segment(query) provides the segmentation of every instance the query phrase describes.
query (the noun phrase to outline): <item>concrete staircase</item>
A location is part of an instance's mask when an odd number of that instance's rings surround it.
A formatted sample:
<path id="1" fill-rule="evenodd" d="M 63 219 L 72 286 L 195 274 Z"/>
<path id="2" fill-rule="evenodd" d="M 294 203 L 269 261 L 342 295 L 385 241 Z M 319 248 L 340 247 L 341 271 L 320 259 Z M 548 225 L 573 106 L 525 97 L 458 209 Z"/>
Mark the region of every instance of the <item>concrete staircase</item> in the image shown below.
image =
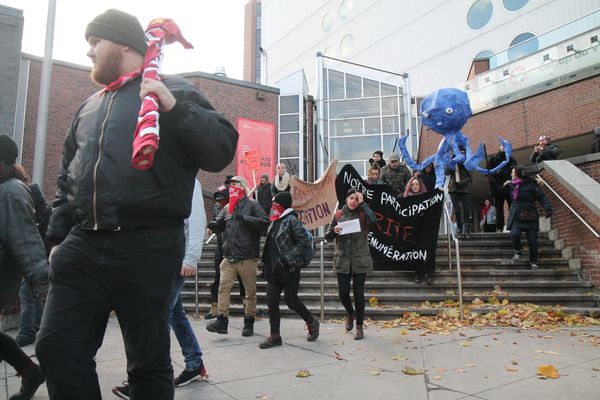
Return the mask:
<path id="1" fill-rule="evenodd" d="M 514 251 L 507 233 L 480 233 L 460 242 L 461 265 L 463 282 L 463 297 L 465 304 L 470 304 L 476 297 L 486 302 L 492 295 L 501 301 L 505 299 L 512 303 L 532 303 L 540 305 L 562 305 L 567 312 L 591 313 L 596 314 L 600 312 L 600 292 L 595 289 L 590 281 L 583 279 L 579 269 L 570 267 L 569 259 L 562 258 L 564 253 L 546 233 L 540 233 L 539 242 L 540 251 L 539 270 L 531 271 L 527 264 L 528 256 L 526 244 L 524 249 L 521 262 L 516 265 L 509 263 Z M 423 314 L 435 314 L 441 309 L 435 304 L 448 300 L 458 300 L 457 277 L 455 269 L 449 270 L 447 245 L 445 237 L 439 236 L 435 280 L 432 285 L 422 284 L 417 285 L 413 281 L 414 274 L 409 271 L 374 271 L 368 275 L 366 285 L 366 298 L 376 297 L 379 306 L 374 308 L 367 304 L 365 316 L 381 319 L 397 318 L 407 311 Z M 299 296 L 312 313 L 320 314 L 320 256 L 318 250 L 311 264 L 303 270 Z M 333 243 L 326 243 L 324 249 L 325 315 L 329 318 L 340 318 L 346 314 L 338 299 L 336 277 L 332 270 L 333 256 Z M 199 314 L 204 316 L 210 305 L 210 287 L 214 277 L 213 262 L 216 243 L 205 245 L 198 275 L 199 301 Z M 182 293 L 184 306 L 188 312 L 194 313 L 194 283 L 192 278 L 187 281 Z M 232 302 L 231 315 L 242 315 L 242 306 L 237 282 L 232 291 Z M 258 308 L 266 311 L 265 281 L 257 278 Z M 282 301 L 281 312 L 285 315 L 294 315 Z M 455 258 L 454 250 L 452 245 L 453 265 Z"/>

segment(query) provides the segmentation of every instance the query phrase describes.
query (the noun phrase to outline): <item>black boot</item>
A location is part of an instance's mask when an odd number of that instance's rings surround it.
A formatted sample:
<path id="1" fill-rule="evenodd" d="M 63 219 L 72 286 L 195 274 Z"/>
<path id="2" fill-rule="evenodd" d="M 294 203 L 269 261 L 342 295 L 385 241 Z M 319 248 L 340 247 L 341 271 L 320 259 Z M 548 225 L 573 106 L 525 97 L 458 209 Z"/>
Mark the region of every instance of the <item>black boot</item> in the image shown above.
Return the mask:
<path id="1" fill-rule="evenodd" d="M 9 400 L 30 400 L 34 395 L 38 388 L 45 380 L 45 378 L 37 364 L 33 364 L 27 371 L 23 373 L 20 391 L 9 398 Z"/>
<path id="2" fill-rule="evenodd" d="M 253 336 L 254 332 L 253 333 L 253 329 L 255 318 L 251 316 L 246 316 L 244 319 L 244 327 L 242 331 L 242 336 L 246 337 Z"/>
<path id="3" fill-rule="evenodd" d="M 210 332 L 222 334 L 227 334 L 228 332 L 228 318 L 221 314 L 218 314 L 216 320 L 209 323 L 206 327 L 206 329 Z"/>
<path id="4" fill-rule="evenodd" d="M 307 324 L 308 333 L 307 337 L 307 341 L 310 342 L 316 341 L 319 336 L 319 334 L 320 322 L 315 318 L 313 318 L 312 322 L 308 323 Z"/>

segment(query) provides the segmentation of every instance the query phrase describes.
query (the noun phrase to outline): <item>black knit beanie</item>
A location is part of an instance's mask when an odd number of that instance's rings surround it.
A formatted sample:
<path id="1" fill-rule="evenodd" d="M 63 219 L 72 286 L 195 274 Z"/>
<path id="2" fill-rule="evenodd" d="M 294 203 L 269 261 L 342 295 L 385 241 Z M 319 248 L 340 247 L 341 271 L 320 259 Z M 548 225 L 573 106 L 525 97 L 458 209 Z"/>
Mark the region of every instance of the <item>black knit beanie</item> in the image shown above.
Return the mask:
<path id="1" fill-rule="evenodd" d="M 88 24 L 85 34 L 86 41 L 91 36 L 102 38 L 126 46 L 130 47 L 139 53 L 145 55 L 147 47 L 144 30 L 136 17 L 116 9 L 109 9 L 104 13 L 97 16 Z"/>
<path id="2" fill-rule="evenodd" d="M 292 198 L 290 192 L 286 192 L 284 191 L 285 192 L 280 192 L 274 197 L 273 202 L 278 204 L 282 206 L 287 209 L 291 207 L 292 203 Z"/>
<path id="3" fill-rule="evenodd" d="M 18 156 L 18 149 L 17 145 L 13 139 L 9 136 L 5 134 L 0 134 L 0 161 L 6 162 L 10 164 L 15 164 L 16 160 Z"/>

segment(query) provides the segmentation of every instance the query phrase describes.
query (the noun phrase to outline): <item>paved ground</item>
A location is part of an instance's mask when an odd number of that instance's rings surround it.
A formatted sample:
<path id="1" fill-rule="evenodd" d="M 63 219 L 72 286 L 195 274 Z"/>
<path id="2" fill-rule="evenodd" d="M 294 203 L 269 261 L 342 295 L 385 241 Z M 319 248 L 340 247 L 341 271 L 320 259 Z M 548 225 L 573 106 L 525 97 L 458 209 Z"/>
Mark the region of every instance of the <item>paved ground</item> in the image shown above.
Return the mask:
<path id="1" fill-rule="evenodd" d="M 412 399 L 416 400 L 495 399 L 561 399 L 596 400 L 600 398 L 600 328 L 573 329 L 550 333 L 501 328 L 493 329 L 467 329 L 447 335 L 421 335 L 421 331 L 406 331 L 369 326 L 364 341 L 355 341 L 340 324 L 322 323 L 320 339 L 314 343 L 306 343 L 304 325 L 300 320 L 282 320 L 283 346 L 266 350 L 256 347 L 268 332 L 268 320 L 256 321 L 257 335 L 248 339 L 241 336 L 242 319 L 234 317 L 230 322 L 229 335 L 210 334 L 205 329 L 205 321 L 191 321 L 200 340 L 209 376 L 208 381 L 196 382 L 176 390 L 175 399 L 249 399 L 254 400 L 305 399 Z M 111 388 L 125 379 L 125 358 L 117 321 L 113 318 L 109 324 L 104 343 L 97 356 L 100 381 L 104 399 L 112 399 Z M 558 369 L 559 379 L 538 379 L 537 366 L 550 363 Z M 176 374 L 182 370 L 182 357 L 176 344 L 172 354 Z M 8 391 L 13 394 L 19 386 L 19 379 L 12 376 L 8 381 Z M 412 376 L 401 372 L 407 367 L 425 371 L 421 374 Z M 46 388 L 41 387 L 34 399 L 48 399 Z M 307 369 L 312 376 L 305 378 L 296 377 L 297 371 Z M 6 398 L 4 381 L 0 379 L 0 400 Z M 4 375 L 4 366 L 0 366 L 0 377 Z M 31 354 L 33 347 L 29 346 L 24 349 Z"/>

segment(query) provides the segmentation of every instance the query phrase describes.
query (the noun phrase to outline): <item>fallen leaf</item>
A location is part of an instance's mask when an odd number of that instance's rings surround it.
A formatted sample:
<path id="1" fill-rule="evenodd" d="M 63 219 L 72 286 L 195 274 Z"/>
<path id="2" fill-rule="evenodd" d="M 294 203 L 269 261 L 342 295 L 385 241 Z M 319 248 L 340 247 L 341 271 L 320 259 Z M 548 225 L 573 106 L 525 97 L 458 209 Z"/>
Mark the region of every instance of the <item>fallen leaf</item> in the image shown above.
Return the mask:
<path id="1" fill-rule="evenodd" d="M 393 355 L 392 360 L 399 361 L 403 361 L 408 359 L 408 357 L 400 354 L 394 356 Z"/>
<path id="2" fill-rule="evenodd" d="M 559 378 L 558 370 L 553 365 L 549 364 L 550 365 L 541 365 L 537 367 L 538 375 L 544 379 L 549 378 L 554 379 Z"/>
<path id="3" fill-rule="evenodd" d="M 375 371 L 371 371 L 370 374 L 370 375 L 375 376 L 380 375 L 381 373 L 381 371 L 377 370 L 373 370 Z"/>
<path id="4" fill-rule="evenodd" d="M 370 297 L 368 301 L 370 306 L 374 308 L 378 306 L 378 300 L 377 298 L 373 296 L 374 297 Z"/>
<path id="5" fill-rule="evenodd" d="M 466 368 L 467 367 L 473 368 L 477 366 L 474 364 L 466 364 Z"/>
<path id="6" fill-rule="evenodd" d="M 507 366 L 509 367 L 505 367 L 506 371 L 511 372 L 517 372 L 519 371 L 518 367 L 512 366 Z"/>
<path id="7" fill-rule="evenodd" d="M 406 367 L 401 371 L 405 374 L 408 375 L 419 375 L 424 374 L 424 370 L 422 369 L 416 369 L 408 366 L 404 366 Z"/>
<path id="8" fill-rule="evenodd" d="M 514 365 L 518 365 L 518 362 L 514 360 L 511 360 L 511 364 Z"/>
<path id="9" fill-rule="evenodd" d="M 464 373 L 465 371 L 466 370 L 462 368 L 458 368 L 454 370 L 456 371 L 454 372 Z"/>
<path id="10" fill-rule="evenodd" d="M 302 370 L 300 370 L 296 375 L 296 377 L 303 378 L 305 378 L 311 376 L 311 374 L 308 370 L 304 369 Z"/>
<path id="11" fill-rule="evenodd" d="M 593 371 L 600 371 L 600 369 L 598 368 L 592 368 Z"/>
<path id="12" fill-rule="evenodd" d="M 399 332 L 400 335 L 408 335 L 409 333 L 407 329 L 401 329 Z"/>
<path id="13" fill-rule="evenodd" d="M 260 400 L 268 400 L 268 397 L 265 395 L 258 395 L 254 397 L 257 399 Z"/>
<path id="14" fill-rule="evenodd" d="M 339 360 L 343 360 L 342 356 L 338 353 L 334 351 L 335 357 L 335 358 Z"/>
<path id="15" fill-rule="evenodd" d="M 434 376 L 433 379 L 438 380 L 442 379 L 441 378 L 441 376 Z"/>
<path id="16" fill-rule="evenodd" d="M 468 341 L 466 340 L 459 342 L 460 346 L 465 347 L 470 347 L 471 345 L 472 344 Z"/>

